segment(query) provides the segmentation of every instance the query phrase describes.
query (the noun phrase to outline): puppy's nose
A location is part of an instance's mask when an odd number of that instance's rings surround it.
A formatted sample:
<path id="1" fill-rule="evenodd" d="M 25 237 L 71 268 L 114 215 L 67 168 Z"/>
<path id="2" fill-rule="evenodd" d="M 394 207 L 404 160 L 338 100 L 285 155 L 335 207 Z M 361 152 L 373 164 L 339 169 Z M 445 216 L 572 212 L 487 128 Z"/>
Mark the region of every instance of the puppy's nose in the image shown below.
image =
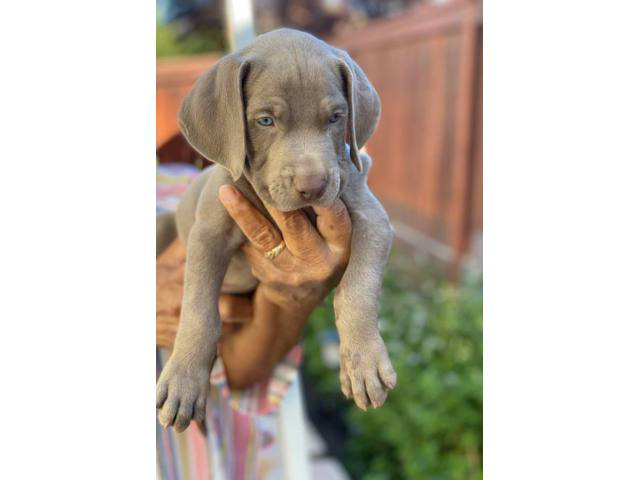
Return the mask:
<path id="1" fill-rule="evenodd" d="M 304 200 L 314 200 L 320 198 L 326 189 L 327 181 L 323 175 L 311 174 L 313 175 L 295 175 L 293 183 L 294 187 Z"/>

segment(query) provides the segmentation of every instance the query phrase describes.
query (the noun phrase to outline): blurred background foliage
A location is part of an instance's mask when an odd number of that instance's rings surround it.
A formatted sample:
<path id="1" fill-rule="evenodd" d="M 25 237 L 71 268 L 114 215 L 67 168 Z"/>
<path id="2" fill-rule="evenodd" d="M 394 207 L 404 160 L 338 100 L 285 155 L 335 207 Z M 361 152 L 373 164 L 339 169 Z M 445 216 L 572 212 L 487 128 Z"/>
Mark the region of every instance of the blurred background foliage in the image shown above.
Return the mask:
<path id="1" fill-rule="evenodd" d="M 397 388 L 389 395 L 384 407 L 364 413 L 343 397 L 340 390 L 336 362 L 331 357 L 337 346 L 333 309 L 329 300 L 315 311 L 306 328 L 304 342 L 305 354 L 304 369 L 306 396 L 312 419 L 324 437 L 328 438 L 332 451 L 343 463 L 353 478 L 374 480 L 391 479 L 449 479 L 472 480 L 482 478 L 482 275 L 468 268 L 458 286 L 448 283 L 424 262 L 405 253 L 394 250 L 386 276 L 382 293 L 380 320 L 382 333 L 398 376 Z"/>
<path id="2" fill-rule="evenodd" d="M 420 4 L 445 3 L 449 0 L 253 0 L 252 4 L 256 33 L 262 33 L 283 27 L 290 27 L 306 31 L 322 38 L 345 31 L 360 28 L 375 19 L 396 16 Z M 224 34 L 224 2 L 220 0 L 193 0 L 183 1 L 157 0 L 157 30 L 156 53 L 157 58 L 189 55 L 193 54 L 229 51 Z"/>
<path id="3" fill-rule="evenodd" d="M 182 35 L 177 25 L 172 23 L 166 24 L 156 22 L 156 57 L 158 58 L 179 56 L 206 53 L 216 51 L 224 51 L 226 47 L 224 35 L 221 29 L 203 29 L 192 32 L 188 35 Z"/>

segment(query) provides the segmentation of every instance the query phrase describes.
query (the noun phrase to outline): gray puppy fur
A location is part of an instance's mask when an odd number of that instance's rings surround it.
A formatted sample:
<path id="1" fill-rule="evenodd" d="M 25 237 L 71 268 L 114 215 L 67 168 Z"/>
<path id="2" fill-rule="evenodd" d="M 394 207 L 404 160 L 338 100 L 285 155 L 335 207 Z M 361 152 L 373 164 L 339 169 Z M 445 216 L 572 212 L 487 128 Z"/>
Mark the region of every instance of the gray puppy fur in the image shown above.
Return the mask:
<path id="1" fill-rule="evenodd" d="M 181 318 L 173 352 L 157 383 L 157 406 L 161 424 L 183 431 L 192 419 L 203 421 L 210 374 L 216 356 L 221 327 L 217 298 L 221 292 L 238 293 L 254 290 L 257 283 L 240 247 L 247 240 L 218 199 L 218 188 L 224 184 L 234 184 L 267 218 L 271 219 L 264 204 L 286 212 L 311 206 L 329 207 L 339 197 L 344 201 L 352 220 L 352 244 L 350 261 L 337 289 L 334 304 L 340 341 L 340 379 L 343 392 L 352 397 L 360 408 L 383 405 L 388 391 L 394 387 L 397 379 L 378 329 L 377 304 L 393 234 L 386 212 L 365 183 L 372 160 L 359 152 L 376 128 L 380 113 L 379 97 L 360 67 L 343 50 L 336 49 L 308 34 L 284 28 L 258 36 L 250 46 L 226 56 L 200 78 L 184 102 L 180 113 L 180 128 L 195 150 L 217 164 L 206 169 L 193 183 L 180 204 L 175 217 L 176 230 L 166 216 L 158 220 L 157 254 L 170 243 L 175 232 L 188 248 Z"/>

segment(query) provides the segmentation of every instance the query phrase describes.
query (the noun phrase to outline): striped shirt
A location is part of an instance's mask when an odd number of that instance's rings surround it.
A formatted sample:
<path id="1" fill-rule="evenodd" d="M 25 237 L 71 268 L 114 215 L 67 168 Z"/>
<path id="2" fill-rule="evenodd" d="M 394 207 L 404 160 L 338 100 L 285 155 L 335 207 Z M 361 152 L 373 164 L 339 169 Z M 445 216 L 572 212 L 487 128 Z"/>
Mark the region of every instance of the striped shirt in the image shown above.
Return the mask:
<path id="1" fill-rule="evenodd" d="M 156 420 L 157 437 L 158 477 L 164 480 L 182 480 L 186 479 L 205 480 L 236 480 L 245 479 L 278 480 L 284 478 L 280 425 L 277 414 L 282 401 L 289 388 L 302 359 L 302 348 L 296 345 L 275 368 L 271 378 L 242 391 L 232 391 L 228 388 L 221 357 L 217 359 L 211 374 L 211 393 L 208 400 L 206 418 L 206 435 L 202 433 L 194 421 L 184 433 L 176 433 L 173 428 L 162 428 Z M 168 359 L 170 351 L 158 348 L 157 353 L 157 376 Z"/>

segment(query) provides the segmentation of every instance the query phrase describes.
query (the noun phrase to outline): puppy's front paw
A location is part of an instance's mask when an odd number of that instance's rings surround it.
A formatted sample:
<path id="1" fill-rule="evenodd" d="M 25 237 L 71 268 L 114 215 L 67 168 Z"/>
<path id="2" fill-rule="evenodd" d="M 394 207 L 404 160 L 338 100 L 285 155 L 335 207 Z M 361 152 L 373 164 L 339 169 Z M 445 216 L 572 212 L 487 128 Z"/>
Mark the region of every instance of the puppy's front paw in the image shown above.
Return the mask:
<path id="1" fill-rule="evenodd" d="M 192 418 L 200 422 L 204 422 L 206 401 L 209 390 L 209 380 L 210 370 L 205 366 L 192 365 L 186 366 L 171 357 L 165 366 L 157 383 L 156 397 L 156 407 L 160 409 L 159 416 L 160 425 L 166 427 L 172 424 L 177 432 L 182 432 L 188 427 Z"/>
<path id="2" fill-rule="evenodd" d="M 389 359 L 386 348 L 379 334 L 373 339 L 349 339 L 341 342 L 340 351 L 340 380 L 342 391 L 347 398 L 353 398 L 358 407 L 365 411 L 371 406 L 375 408 L 382 406 L 386 399 L 388 392 L 396 386 L 396 374 Z"/>

